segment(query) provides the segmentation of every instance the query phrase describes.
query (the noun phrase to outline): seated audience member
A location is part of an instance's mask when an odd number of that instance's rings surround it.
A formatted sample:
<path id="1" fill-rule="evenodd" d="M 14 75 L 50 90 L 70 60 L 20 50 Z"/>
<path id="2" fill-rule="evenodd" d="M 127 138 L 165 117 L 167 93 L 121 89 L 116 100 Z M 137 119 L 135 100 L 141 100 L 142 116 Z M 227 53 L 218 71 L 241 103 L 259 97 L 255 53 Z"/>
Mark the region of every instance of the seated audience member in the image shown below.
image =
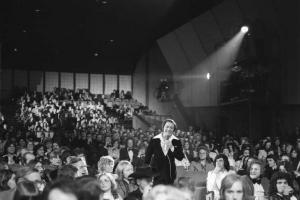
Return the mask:
<path id="1" fill-rule="evenodd" d="M 58 181 L 53 183 L 45 192 L 45 200 L 79 200 L 77 192 L 78 186 L 76 183 L 76 182 L 69 180 L 60 180 Z"/>
<path id="2" fill-rule="evenodd" d="M 229 163 L 227 158 L 228 157 L 223 154 L 218 154 L 220 155 L 217 155 L 214 162 L 215 168 L 212 170 L 208 172 L 207 181 L 207 191 L 215 193 L 214 194 L 214 198 L 215 196 L 217 200 L 218 199 L 220 198 L 220 193 L 221 183 L 224 177 L 230 173 L 229 171 L 230 169 Z"/>
<path id="3" fill-rule="evenodd" d="M 231 169 L 234 169 L 235 165 L 234 153 L 233 155 L 233 153 L 229 151 L 229 148 L 225 146 L 224 148 L 223 146 L 222 153 L 228 157 L 229 164 Z"/>
<path id="4" fill-rule="evenodd" d="M 35 160 L 35 158 L 34 154 L 30 152 L 26 152 L 23 156 L 22 160 L 22 164 L 25 165 L 27 165 L 30 161 Z"/>
<path id="5" fill-rule="evenodd" d="M 81 186 L 78 189 L 78 195 L 80 200 L 99 200 L 100 198 L 101 191 L 99 183 L 95 177 L 89 176 L 84 176 L 77 179 L 76 178 L 77 185 Z"/>
<path id="6" fill-rule="evenodd" d="M 40 144 L 36 146 L 35 145 L 34 154 L 36 157 L 35 159 L 41 162 L 44 162 L 42 161 L 47 160 L 47 157 L 45 155 L 45 147 L 42 145 Z"/>
<path id="7" fill-rule="evenodd" d="M 264 168 L 262 163 L 260 161 L 256 160 L 250 164 L 250 168 L 249 169 L 248 174 L 242 177 L 249 188 L 252 194 L 255 198 L 256 199 L 261 199 L 268 195 L 269 191 L 269 180 L 265 177 L 263 177 Z"/>
<path id="8" fill-rule="evenodd" d="M 183 153 L 185 154 L 185 158 L 187 158 L 189 162 L 193 161 L 194 159 L 193 151 L 191 147 L 191 145 L 189 141 L 185 141 L 183 145 Z"/>
<path id="9" fill-rule="evenodd" d="M 119 161 L 120 155 L 120 147 L 119 140 L 114 140 L 112 144 L 112 147 L 108 148 L 108 155 L 110 155 L 115 161 L 115 162 Z"/>
<path id="10" fill-rule="evenodd" d="M 266 177 L 270 180 L 273 174 L 279 171 L 279 169 L 277 165 L 275 156 L 273 155 L 268 155 L 267 158 L 267 164 L 265 168 L 265 177 Z"/>
<path id="11" fill-rule="evenodd" d="M 16 154 L 16 149 L 15 144 L 11 142 L 7 142 L 4 147 L 5 151 L 6 154 L 1 157 L 4 159 L 4 160 L 8 165 L 17 164 L 19 161 Z"/>
<path id="12" fill-rule="evenodd" d="M 25 166 L 30 166 L 28 167 L 33 168 L 37 170 L 38 170 L 41 175 L 42 176 L 43 176 L 44 170 L 43 164 L 41 162 L 34 160 L 30 160 L 28 164 Z"/>
<path id="13" fill-rule="evenodd" d="M 177 182 L 175 186 L 180 189 L 187 192 L 192 193 L 194 194 L 194 198 L 197 199 L 201 199 L 206 197 L 204 196 L 202 196 L 200 190 L 198 193 L 196 190 L 196 186 L 194 181 L 189 177 L 180 177 Z M 199 189 L 206 192 L 206 187 L 205 190 L 202 190 L 203 189 L 205 188 L 201 187 Z"/>
<path id="14" fill-rule="evenodd" d="M 32 169 L 28 167 L 22 167 L 16 171 L 16 182 L 17 184 L 24 181 L 29 181 L 35 184 L 35 185 L 41 193 L 43 190 L 45 185 L 43 183 L 40 175 L 38 171 L 34 169 Z M 11 200 L 13 200 L 16 190 L 16 187 L 5 191 L 0 192 L 0 199 Z"/>
<path id="15" fill-rule="evenodd" d="M 152 171 L 151 167 L 144 167 L 140 168 L 137 168 L 135 172 L 130 175 L 129 177 L 134 178 L 138 187 L 135 191 L 129 193 L 127 197 L 124 199 L 129 200 L 141 200 L 143 199 L 143 195 L 145 196 L 151 190 L 153 181 L 153 178 L 156 174 Z"/>
<path id="16" fill-rule="evenodd" d="M 101 192 L 100 197 L 100 199 L 107 200 L 122 200 L 122 197 L 118 194 L 117 189 L 117 184 L 115 180 L 115 179 L 111 173 L 103 173 L 99 175 L 97 179 L 99 183 Z"/>
<path id="17" fill-rule="evenodd" d="M 290 160 L 290 157 L 287 155 L 283 155 L 280 157 L 280 161 L 278 163 L 278 167 L 279 171 L 283 172 L 292 173 L 294 170 L 292 164 Z"/>
<path id="18" fill-rule="evenodd" d="M 116 180 L 118 187 L 117 191 L 123 199 L 127 196 L 129 192 L 133 191 L 133 186 L 129 179 L 129 174 L 130 176 L 133 172 L 133 167 L 131 163 L 128 161 L 124 160 L 119 162 L 115 170 L 116 175 L 118 176 Z"/>
<path id="19" fill-rule="evenodd" d="M 268 199 L 273 200 L 295 200 L 297 199 L 295 195 L 294 194 L 294 190 L 292 186 L 292 181 L 291 177 L 288 173 L 282 172 L 276 172 L 272 177 L 270 183 L 269 194 L 270 198 Z"/>
<path id="20" fill-rule="evenodd" d="M 3 169 L 1 170 L 0 171 L 0 191 L 3 191 L 15 188 L 16 186 L 15 178 L 15 174 L 10 170 Z"/>
<path id="21" fill-rule="evenodd" d="M 237 174 L 242 175 L 247 175 L 248 171 L 249 168 L 251 163 L 255 160 L 253 157 L 248 156 L 241 160 L 241 166 L 237 172 Z"/>
<path id="22" fill-rule="evenodd" d="M 139 149 L 137 157 L 136 162 L 133 164 L 135 168 L 142 167 L 146 166 L 145 165 L 144 160 L 145 160 L 145 156 L 146 148 L 147 148 L 145 144 L 141 144 L 139 147 Z"/>
<path id="23" fill-rule="evenodd" d="M 40 192 L 39 191 L 37 187 L 33 182 L 29 181 L 21 181 L 23 182 L 18 183 L 16 187 L 16 189 L 13 200 L 26 200 L 24 199 L 33 200 L 37 200 L 41 198 Z"/>
<path id="24" fill-rule="evenodd" d="M 98 172 L 99 174 L 104 173 L 113 173 L 114 164 L 114 159 L 110 156 L 102 156 L 98 162 Z"/>
<path id="25" fill-rule="evenodd" d="M 69 164 L 77 168 L 77 172 L 76 177 L 80 177 L 86 175 L 88 175 L 87 165 L 86 164 L 81 158 L 73 156 L 72 156 L 67 159 L 68 164 Z"/>
<path id="26" fill-rule="evenodd" d="M 185 190 L 181 190 L 172 186 L 161 185 L 157 185 L 152 189 L 145 195 L 144 200 L 192 200 L 193 198 L 190 192 L 189 192 Z"/>
<path id="27" fill-rule="evenodd" d="M 77 177 L 77 173 L 78 169 L 75 166 L 71 165 L 63 165 L 62 167 L 58 169 L 57 174 L 57 179 L 70 179 L 72 180 L 76 178 Z"/>
<path id="28" fill-rule="evenodd" d="M 125 147 L 120 149 L 120 160 L 127 160 L 131 162 L 132 164 L 135 163 L 138 155 L 138 150 L 134 148 L 134 140 L 132 138 L 128 138 L 126 142 L 126 143 Z"/>
<path id="29" fill-rule="evenodd" d="M 244 186 L 244 184 L 240 176 L 236 174 L 230 174 L 225 177 L 224 178 L 221 183 L 220 194 L 220 199 L 223 200 L 244 200 L 253 199 L 247 195 L 247 192 Z"/>
<path id="30" fill-rule="evenodd" d="M 198 158 L 195 159 L 195 161 L 192 161 L 190 166 L 190 170 L 196 172 L 203 172 L 207 177 L 208 172 L 214 169 L 214 166 L 211 160 L 208 155 L 209 151 L 207 147 L 205 146 L 200 146 L 198 152 Z"/>

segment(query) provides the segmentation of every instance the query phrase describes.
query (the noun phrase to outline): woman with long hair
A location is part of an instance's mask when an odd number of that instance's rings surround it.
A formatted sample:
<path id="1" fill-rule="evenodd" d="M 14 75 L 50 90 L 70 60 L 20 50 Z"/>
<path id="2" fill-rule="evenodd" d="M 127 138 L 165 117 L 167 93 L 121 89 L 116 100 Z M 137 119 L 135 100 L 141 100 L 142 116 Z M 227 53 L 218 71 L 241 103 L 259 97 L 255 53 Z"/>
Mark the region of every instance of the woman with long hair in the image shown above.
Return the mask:
<path id="1" fill-rule="evenodd" d="M 103 173 L 99 175 L 97 179 L 100 185 L 101 194 L 100 195 L 100 200 L 122 200 L 122 197 L 118 194 L 117 189 L 117 184 L 112 174 L 110 173 Z"/>
<path id="2" fill-rule="evenodd" d="M 128 161 L 127 160 L 123 160 L 119 162 L 115 170 L 116 175 L 118 176 L 116 182 L 117 182 L 118 188 L 117 190 L 120 195 L 123 199 L 126 197 L 127 197 L 128 193 L 133 191 L 134 190 L 134 186 L 131 183 L 129 179 L 129 175 L 133 173 L 133 168 L 132 164 Z"/>
<path id="3" fill-rule="evenodd" d="M 194 172 L 204 173 L 207 177 L 208 172 L 214 169 L 214 167 L 213 163 L 209 157 L 208 155 L 209 153 L 209 149 L 205 146 L 200 146 L 198 149 L 198 154 L 196 159 L 194 160 L 196 161 L 192 161 L 190 166 L 190 170 Z"/>
<path id="4" fill-rule="evenodd" d="M 250 198 L 246 196 L 247 192 L 244 186 L 244 183 L 239 175 L 235 174 L 230 174 L 225 177 L 224 178 L 221 183 L 220 194 L 220 200 L 246 200 Z"/>

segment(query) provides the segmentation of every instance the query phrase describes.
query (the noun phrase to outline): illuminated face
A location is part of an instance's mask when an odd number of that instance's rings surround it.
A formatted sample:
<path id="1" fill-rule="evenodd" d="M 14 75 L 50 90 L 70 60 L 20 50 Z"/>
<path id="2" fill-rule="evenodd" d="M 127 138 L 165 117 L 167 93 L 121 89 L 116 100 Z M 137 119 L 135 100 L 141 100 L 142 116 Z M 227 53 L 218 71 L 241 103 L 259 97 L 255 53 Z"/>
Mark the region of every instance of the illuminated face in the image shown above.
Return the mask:
<path id="1" fill-rule="evenodd" d="M 112 162 L 109 163 L 104 165 L 104 172 L 111 173 L 113 172 L 114 163 Z"/>
<path id="2" fill-rule="evenodd" d="M 229 154 L 229 149 L 225 148 L 223 150 L 223 154 L 228 156 Z"/>
<path id="3" fill-rule="evenodd" d="M 107 191 L 111 190 L 111 186 L 112 186 L 111 182 L 108 176 L 104 175 L 102 175 L 99 180 L 100 188 L 103 192 L 107 192 Z"/>
<path id="4" fill-rule="evenodd" d="M 175 128 L 173 123 L 169 122 L 166 122 L 163 129 L 163 137 L 164 139 L 168 139 L 172 136 L 174 129 Z"/>
<path id="5" fill-rule="evenodd" d="M 204 149 L 200 149 L 199 152 L 199 156 L 200 160 L 203 160 L 207 158 L 207 153 Z"/>
<path id="6" fill-rule="evenodd" d="M 48 196 L 48 200 L 76 200 L 78 199 L 74 194 L 70 193 L 66 193 L 62 191 L 59 189 L 54 189 L 52 190 L 51 190 Z"/>
<path id="7" fill-rule="evenodd" d="M 129 139 L 127 142 L 127 147 L 132 148 L 133 146 L 133 140 Z"/>
<path id="8" fill-rule="evenodd" d="M 77 169 L 77 177 L 82 177 L 80 176 L 88 175 L 88 171 L 87 167 L 83 161 L 79 161 L 73 164 L 73 167 L 74 165 Z"/>
<path id="9" fill-rule="evenodd" d="M 277 192 L 281 194 L 283 194 L 283 193 L 285 189 L 288 185 L 288 183 L 286 179 L 278 179 L 276 183 Z"/>
<path id="10" fill-rule="evenodd" d="M 124 178 L 128 178 L 129 175 L 133 173 L 133 167 L 130 163 L 130 166 L 129 164 L 125 166 L 123 170 L 123 174 Z"/>
<path id="11" fill-rule="evenodd" d="M 261 166 L 258 164 L 252 164 L 251 168 L 250 169 L 250 176 L 252 179 L 256 179 L 260 177 L 261 173 Z"/>
<path id="12" fill-rule="evenodd" d="M 275 159 L 269 158 L 267 158 L 267 162 L 269 166 L 270 167 L 274 167 L 276 164 L 274 160 Z"/>
<path id="13" fill-rule="evenodd" d="M 216 167 L 218 167 L 222 169 L 224 168 L 224 162 L 223 158 L 218 158 L 216 161 Z"/>
<path id="14" fill-rule="evenodd" d="M 7 152 L 11 154 L 14 154 L 15 152 L 15 147 L 12 143 L 7 149 Z"/>
<path id="15" fill-rule="evenodd" d="M 242 183 L 239 181 L 235 182 L 231 187 L 231 188 L 226 189 L 224 192 L 225 200 L 242 200 L 243 198 L 243 190 Z"/>
<path id="16" fill-rule="evenodd" d="M 44 148 L 42 147 L 37 150 L 37 155 L 40 156 L 44 156 Z"/>

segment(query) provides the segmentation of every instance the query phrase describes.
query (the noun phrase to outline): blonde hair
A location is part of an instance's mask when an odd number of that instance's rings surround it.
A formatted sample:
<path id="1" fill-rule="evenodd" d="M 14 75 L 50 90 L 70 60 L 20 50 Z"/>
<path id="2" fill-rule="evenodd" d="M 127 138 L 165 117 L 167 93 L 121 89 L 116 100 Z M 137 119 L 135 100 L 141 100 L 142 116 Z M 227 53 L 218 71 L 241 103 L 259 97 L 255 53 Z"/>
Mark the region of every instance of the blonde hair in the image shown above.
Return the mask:
<path id="1" fill-rule="evenodd" d="M 114 159 L 110 156 L 104 156 L 100 157 L 100 158 L 98 162 L 98 172 L 101 173 L 106 172 L 104 171 L 106 166 L 109 165 L 115 166 L 114 165 Z"/>
<path id="2" fill-rule="evenodd" d="M 111 191 L 115 191 L 117 188 L 117 184 L 113 175 L 114 174 L 108 173 L 101 173 L 103 174 L 99 174 L 99 177 L 98 175 L 97 179 L 99 183 L 101 177 L 104 176 L 108 177 L 111 183 Z"/>
<path id="3" fill-rule="evenodd" d="M 115 170 L 115 174 L 117 174 L 119 180 L 122 180 L 124 178 L 124 174 L 123 172 L 126 166 L 130 166 L 128 165 L 132 166 L 132 165 L 129 161 L 125 160 L 121 160 L 118 164 Z"/>
<path id="4" fill-rule="evenodd" d="M 161 185 L 157 185 L 145 196 L 144 200 L 192 200 L 192 193 L 189 192 L 185 190 L 181 190 L 172 186 Z"/>
<path id="5" fill-rule="evenodd" d="M 229 175 L 225 176 L 221 183 L 220 194 L 220 200 L 225 200 L 225 191 L 230 188 L 231 188 L 234 183 L 239 182 L 242 184 L 243 192 L 243 198 L 241 199 L 245 200 L 246 198 L 246 194 L 247 192 L 245 188 L 245 184 L 243 180 L 240 175 L 234 174 L 227 174 Z"/>

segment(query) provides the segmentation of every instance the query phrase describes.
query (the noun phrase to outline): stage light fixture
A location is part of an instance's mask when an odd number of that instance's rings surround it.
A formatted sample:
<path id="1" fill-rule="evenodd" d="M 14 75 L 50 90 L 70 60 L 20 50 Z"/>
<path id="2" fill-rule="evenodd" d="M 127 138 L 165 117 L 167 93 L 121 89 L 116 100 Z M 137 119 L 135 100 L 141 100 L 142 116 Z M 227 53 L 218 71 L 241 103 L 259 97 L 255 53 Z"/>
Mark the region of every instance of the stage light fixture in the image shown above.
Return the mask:
<path id="1" fill-rule="evenodd" d="M 247 33 L 249 31 L 249 27 L 247 26 L 242 26 L 241 29 L 242 34 L 243 33 Z"/>
<path id="2" fill-rule="evenodd" d="M 211 74 L 209 73 L 206 74 L 206 78 L 208 81 L 211 77 Z"/>

